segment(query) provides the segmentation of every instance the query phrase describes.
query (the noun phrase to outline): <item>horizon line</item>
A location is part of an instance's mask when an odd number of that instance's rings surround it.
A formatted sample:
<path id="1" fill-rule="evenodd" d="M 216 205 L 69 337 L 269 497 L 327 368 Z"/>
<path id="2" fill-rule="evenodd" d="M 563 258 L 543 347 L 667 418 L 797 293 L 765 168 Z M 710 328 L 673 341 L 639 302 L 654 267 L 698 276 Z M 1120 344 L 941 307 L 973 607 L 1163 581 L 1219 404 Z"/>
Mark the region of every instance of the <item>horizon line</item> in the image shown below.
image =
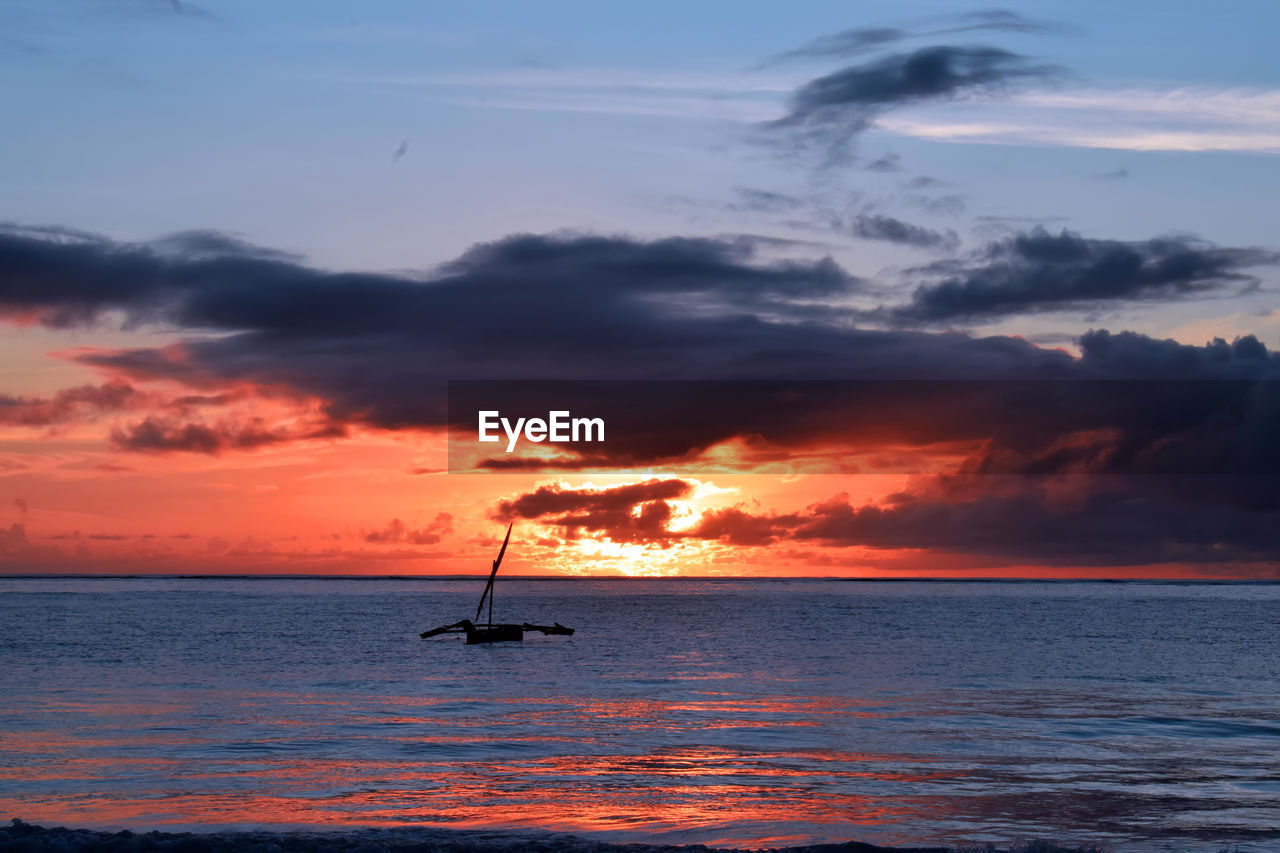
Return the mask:
<path id="1" fill-rule="evenodd" d="M 771 581 L 889 582 L 893 583 L 920 582 L 967 583 L 1151 583 L 1174 584 L 1248 584 L 1257 585 L 1280 584 L 1280 578 L 1096 577 L 1020 577 L 981 576 L 969 577 L 926 576 L 910 577 L 803 575 L 652 575 L 645 576 L 529 574 L 505 576 L 507 580 L 560 581 Z M 96 580 L 127 579 L 247 580 L 483 580 L 489 573 L 428 575 L 424 574 L 248 573 L 103 573 L 28 572 L 12 573 L 0 571 L 0 580 L 39 579 Z"/>

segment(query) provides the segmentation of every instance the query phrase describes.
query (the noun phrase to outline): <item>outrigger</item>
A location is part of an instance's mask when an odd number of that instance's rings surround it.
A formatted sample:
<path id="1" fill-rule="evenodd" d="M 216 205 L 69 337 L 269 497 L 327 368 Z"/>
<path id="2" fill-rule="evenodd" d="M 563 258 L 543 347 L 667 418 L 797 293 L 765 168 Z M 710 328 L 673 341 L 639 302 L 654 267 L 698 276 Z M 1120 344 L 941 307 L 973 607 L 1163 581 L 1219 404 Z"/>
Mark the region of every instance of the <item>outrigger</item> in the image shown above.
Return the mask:
<path id="1" fill-rule="evenodd" d="M 424 639 L 447 633 L 466 633 L 465 644 L 475 644 L 512 641 L 522 642 L 525 631 L 538 631 L 544 634 L 572 635 L 575 629 L 566 627 L 557 622 L 551 626 L 539 625 L 526 622 L 518 624 L 507 623 L 497 624 L 493 623 L 493 589 L 495 577 L 508 545 L 513 527 L 513 522 L 509 527 L 497 557 L 493 562 L 491 572 L 476 611 L 475 621 L 468 619 L 422 632 L 420 636 Z M 487 599 L 489 606 L 487 623 L 478 623 Z"/>

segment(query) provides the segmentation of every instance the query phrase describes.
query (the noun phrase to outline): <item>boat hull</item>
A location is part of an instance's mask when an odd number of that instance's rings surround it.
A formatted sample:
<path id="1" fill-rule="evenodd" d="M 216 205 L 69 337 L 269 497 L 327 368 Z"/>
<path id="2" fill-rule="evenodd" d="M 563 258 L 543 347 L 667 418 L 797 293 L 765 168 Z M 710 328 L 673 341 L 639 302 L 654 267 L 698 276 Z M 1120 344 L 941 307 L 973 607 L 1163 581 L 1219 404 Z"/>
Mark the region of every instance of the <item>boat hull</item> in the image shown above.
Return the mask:
<path id="1" fill-rule="evenodd" d="M 524 633 L 523 626 L 514 624 L 496 624 L 494 625 L 466 625 L 466 644 L 478 644 L 500 642 L 522 642 Z"/>

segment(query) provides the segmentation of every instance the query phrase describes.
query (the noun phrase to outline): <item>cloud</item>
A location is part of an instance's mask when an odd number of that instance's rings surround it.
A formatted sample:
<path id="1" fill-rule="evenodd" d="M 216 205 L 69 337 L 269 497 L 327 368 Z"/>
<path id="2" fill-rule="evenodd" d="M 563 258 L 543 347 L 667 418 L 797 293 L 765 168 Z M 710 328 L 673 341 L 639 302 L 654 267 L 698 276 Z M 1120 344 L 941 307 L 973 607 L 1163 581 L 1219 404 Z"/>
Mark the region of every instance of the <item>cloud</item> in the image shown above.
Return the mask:
<path id="1" fill-rule="evenodd" d="M 792 92 L 788 112 L 765 127 L 784 132 L 787 145 L 800 151 L 819 149 L 830 164 L 850 158 L 852 141 L 887 111 L 911 105 L 1007 92 L 1020 85 L 1050 82 L 1062 73 L 1050 66 L 1036 63 L 1019 54 L 991 46 L 929 46 L 909 52 L 893 54 L 847 67 L 809 81 Z"/>
<path id="2" fill-rule="evenodd" d="M 964 212 L 966 208 L 965 196 L 955 193 L 938 196 L 932 196 L 917 194 L 909 195 L 904 198 L 905 203 L 935 215 L 944 215 L 957 216 Z"/>
<path id="3" fill-rule="evenodd" d="M 670 500 L 688 497 L 694 488 L 692 483 L 679 479 L 652 479 L 645 482 L 605 488 L 572 488 L 558 484 L 542 486 L 535 491 L 500 503 L 495 513 L 498 520 L 535 519 L 560 528 L 562 538 L 573 539 L 585 535 L 604 535 L 615 541 L 634 541 L 657 542 L 669 537 L 667 526 L 672 516 Z"/>
<path id="4" fill-rule="evenodd" d="M 228 450 L 248 450 L 273 445 L 313 439 L 331 439 L 344 437 L 346 433 L 344 426 L 320 420 L 312 423 L 302 421 L 287 425 L 272 425 L 262 418 L 254 417 L 239 421 L 228 418 L 211 425 L 197 422 L 185 422 L 161 416 L 148 416 L 145 420 L 111 429 L 110 440 L 117 449 L 138 452 L 194 452 L 215 455 Z"/>
<path id="5" fill-rule="evenodd" d="M 787 531 L 776 515 L 755 514 L 739 506 L 708 511 L 701 516 L 696 526 L 686 534 L 690 538 L 712 541 L 720 541 L 739 546 L 761 546 L 773 544 Z"/>
<path id="6" fill-rule="evenodd" d="M 407 75 L 328 73 L 311 77 L 322 82 L 410 90 L 436 103 L 462 105 L 474 108 L 642 116 L 696 120 L 760 121 L 776 111 L 776 100 L 794 86 L 798 75 L 747 75 L 689 70 L 663 70 L 598 67 L 586 68 L 533 68 L 528 66 L 513 70 Z"/>
<path id="7" fill-rule="evenodd" d="M 852 505 L 844 494 L 791 513 L 752 513 L 740 507 L 709 512 L 687 536 L 743 544 L 768 544 L 785 541 L 888 550 L 907 549 L 968 554 L 1044 565 L 1103 566 L 1174 564 L 1271 563 L 1268 573 L 1274 576 L 1274 563 L 1280 556 L 1280 537 L 1276 506 L 1248 508 L 1193 499 L 1194 490 L 1205 487 L 1204 478 L 1090 478 L 1087 483 L 1028 478 L 930 483 L 916 491 L 898 493 L 883 504 Z"/>
<path id="8" fill-rule="evenodd" d="M 449 312 L 481 312 L 488 298 L 506 298 L 508 308 L 543 297 L 547 287 L 554 286 L 562 297 L 581 296 L 593 303 L 689 296 L 747 309 L 851 292 L 858 282 L 831 261 L 758 260 L 763 241 L 753 238 L 672 238 L 650 241 L 582 234 L 518 235 L 475 246 L 425 279 L 374 273 L 327 273 L 261 249 L 239 250 L 234 242 L 200 239 L 198 251 L 170 251 L 190 241 L 169 238 L 149 244 L 122 244 L 89 236 L 70 239 L 27 230 L 0 231 L 0 310 L 18 319 L 30 318 L 52 327 L 92 325 L 110 311 L 123 312 L 131 323 L 162 322 L 189 328 L 260 331 L 273 336 L 305 332 L 357 337 L 366 333 L 408 333 L 407 324 L 439 321 Z M 487 291 L 482 300 L 471 297 L 478 289 Z"/>
<path id="9" fill-rule="evenodd" d="M 785 248 L 746 238 L 641 240 L 580 234 L 522 235 L 478 246 L 423 277 L 324 271 L 252 252 L 194 256 L 60 233 L 5 235 L 0 253 L 0 310 L 39 316 L 55 326 L 72 316 L 89 325 L 114 312 L 135 323 L 151 318 L 204 333 L 176 345 L 88 353 L 80 359 L 131 380 L 166 379 L 190 386 L 203 403 L 250 385 L 316 401 L 313 410 L 284 423 L 242 415 L 204 422 L 162 410 L 111 431 L 114 446 L 129 451 L 218 453 L 339 436 L 356 424 L 388 429 L 442 428 L 448 421 L 444 382 L 459 379 L 677 380 L 661 394 L 638 389 L 608 443 L 565 455 L 566 468 L 690 461 L 717 444 L 741 439 L 746 457 L 784 463 L 788 455 L 824 446 L 830 454 L 876 452 L 893 442 L 918 451 L 960 441 L 982 471 L 1018 472 L 1072 470 L 1241 472 L 1251 463 L 1272 466 L 1264 439 L 1274 422 L 1257 382 L 1277 377 L 1276 357 L 1252 337 L 1198 348 L 1099 331 L 1083 337 L 1081 359 L 1015 338 L 856 328 L 853 309 L 835 307 L 859 296 L 865 284 L 829 260 L 787 259 Z M 929 270 L 944 281 L 987 282 L 994 296 L 973 285 L 984 311 L 1024 311 L 1067 301 L 1051 287 L 1061 280 L 1072 299 L 1198 293 L 1223 281 L 1245 285 L 1238 269 L 1257 255 L 1181 239 L 1128 243 L 1035 232 L 995 243 L 981 255 Z M 1168 407 L 1147 385 L 1131 389 L 1128 405 L 1097 383 L 1076 383 L 1074 396 L 1022 391 L 1010 380 L 1145 380 L 1166 377 L 1240 380 L 1211 394 L 1187 384 L 1178 391 L 1185 419 L 1145 420 L 1139 402 L 1163 416 Z M 911 319 L 938 317 L 945 301 L 926 288 L 904 310 Z M 748 394 L 702 380 L 789 380 Z M 829 387 L 792 383 L 795 379 L 879 382 L 833 395 Z M 894 385 L 884 380 L 990 380 L 983 384 Z M 107 384 L 92 393 L 124 394 L 125 385 Z M 1105 289 L 1076 283 L 1104 275 Z"/>
<path id="10" fill-rule="evenodd" d="M 787 213 L 806 206 L 809 202 L 805 198 L 795 195 L 747 187 L 735 188 L 736 201 L 727 205 L 728 209 L 737 212 L 762 213 Z"/>
<path id="11" fill-rule="evenodd" d="M 791 60 L 803 59 L 844 58 L 863 55 L 909 39 L 978 31 L 999 31 L 1023 34 L 1050 34 L 1068 32 L 1067 28 L 1059 24 L 1031 19 L 1010 11 L 993 9 L 977 11 L 949 17 L 933 24 L 913 28 L 895 27 L 867 27 L 853 28 L 815 39 L 798 48 L 779 54 L 757 67 L 764 67 Z"/>
<path id="12" fill-rule="evenodd" d="M 911 37 L 911 32 L 897 27 L 860 27 L 846 30 L 814 39 L 798 48 L 781 53 L 759 64 L 756 68 L 764 68 L 782 62 L 798 59 L 856 56 L 892 45 Z"/>
<path id="13" fill-rule="evenodd" d="M 398 544 L 431 545 L 440 543 L 447 536 L 453 532 L 453 516 L 446 512 L 438 512 L 432 522 L 422 529 L 410 529 L 399 518 L 393 519 L 383 530 L 367 532 L 364 536 L 364 541 L 379 544 Z"/>
<path id="14" fill-rule="evenodd" d="M 392 428 L 444 424 L 443 383 L 447 379 L 509 377 L 513 374 L 543 378 L 840 375 L 852 364 L 874 365 L 900 346 L 966 350 L 945 361 L 977 367 L 1010 347 L 953 338 L 908 343 L 900 333 L 855 332 L 841 327 L 827 300 L 855 297 L 863 284 L 830 260 L 787 260 L 775 245 L 748 238 L 640 240 L 579 234 L 520 235 L 475 247 L 453 262 L 424 276 L 321 271 L 299 263 L 234 254 L 192 257 L 158 253 L 151 245 L 9 233 L 0 237 L 0 311 L 18 320 L 35 319 L 51 326 L 93 326 L 119 315 L 132 324 L 153 322 L 217 335 L 196 335 L 176 345 L 83 353 L 79 359 L 136 381 L 171 379 L 210 396 L 247 384 L 321 398 L 333 419 Z"/>
<path id="15" fill-rule="evenodd" d="M 842 493 L 795 511 L 763 511 L 740 505 L 706 510 L 689 526 L 671 529 L 675 511 L 670 501 L 688 497 L 694 484 L 680 479 L 655 480 L 603 489 L 547 486 L 502 502 L 494 515 L 501 520 L 524 519 L 555 527 L 562 538 L 605 537 L 613 541 L 667 547 L 684 542 L 716 542 L 739 547 L 765 547 L 788 543 L 840 548 L 960 554 L 1000 564 L 1106 567 L 1163 564 L 1210 566 L 1233 565 L 1252 575 L 1275 576 L 1274 562 L 1280 558 L 1280 501 L 1249 503 L 1220 498 L 1248 493 L 1241 477 L 963 477 L 918 478 L 910 486 L 878 503 L 855 505 Z M 1262 477 L 1257 485 L 1268 488 L 1275 478 Z"/>
<path id="16" fill-rule="evenodd" d="M 289 253 L 257 247 L 231 235 L 209 231 L 184 231 L 149 243 L 121 244 L 95 234 L 56 227 L 0 225 L 0 309 L 16 318 L 29 318 L 54 328 L 92 325 L 108 310 L 124 311 L 134 323 L 165 320 L 190 325 L 176 308 L 177 303 L 197 297 L 202 291 L 230 288 L 240 270 L 253 270 L 255 281 L 264 281 L 269 271 L 294 270 Z"/>
<path id="17" fill-rule="evenodd" d="M 1173 301 L 1218 295 L 1228 290 L 1255 287 L 1257 281 L 1243 271 L 1252 267 L 1276 263 L 1280 256 L 1258 249 L 1221 247 L 1188 237 L 1174 236 L 1131 242 L 1083 237 L 1066 229 L 1055 235 L 1040 227 L 993 242 L 967 260 L 945 261 L 916 270 L 928 280 L 917 288 L 909 304 L 888 309 L 886 316 L 898 323 L 944 323 L 960 320 L 989 320 L 1012 315 L 1071 309 L 1090 311 L 1119 303 L 1146 301 Z"/>
<path id="18" fill-rule="evenodd" d="M 1032 78 L 1020 78 L 997 90 L 957 92 L 955 97 L 897 103 L 892 110 L 866 111 L 877 130 L 903 136 L 946 142 L 1098 148 L 1141 151 L 1249 151 L 1271 153 L 1280 152 L 1280 89 L 1216 89 L 1201 87 L 1067 87 L 1065 75 L 1047 67 L 1043 87 Z M 321 81 L 412 89 L 438 103 L 466 105 L 471 108 L 643 116 L 705 122 L 765 123 L 765 130 L 787 106 L 784 100 L 807 82 L 797 73 L 736 75 L 674 70 L 660 74 L 647 70 L 592 68 L 572 72 L 524 69 L 517 72 L 410 76 L 323 76 Z M 807 141 L 802 133 L 764 135 L 773 144 L 807 145 L 825 154 L 840 137 L 838 125 L 824 136 L 819 127 Z"/>
<path id="19" fill-rule="evenodd" d="M 910 108 L 877 121 L 877 128 L 896 134 L 939 141 L 1009 145 L 1043 145 L 1141 151 L 1227 151 L 1280 152 L 1280 89 L 1150 88 L 1037 90 L 1013 94 L 1001 100 L 930 105 L 928 113 Z"/>
<path id="20" fill-rule="evenodd" d="M 195 229 L 175 233 L 150 242 L 148 246 L 161 255 L 190 260 L 207 259 L 229 256 L 296 262 L 302 259 L 298 254 L 260 246 L 252 243 L 235 234 L 208 229 Z"/>
<path id="21" fill-rule="evenodd" d="M 418 276 L 320 270 L 268 251 L 216 240 L 123 244 L 59 228 L 0 234 L 0 310 L 17 320 L 91 326 L 119 316 L 129 323 L 159 322 L 196 333 L 175 345 L 94 352 L 81 360 L 117 372 L 119 380 L 21 404 L 44 412 L 115 409 L 135 379 L 167 379 L 190 387 L 191 406 L 228 399 L 247 385 L 320 401 L 321 412 L 283 424 L 249 416 L 202 423 L 166 410 L 115 428 L 111 439 L 121 449 L 213 453 L 337 435 L 354 423 L 389 429 L 441 428 L 448 420 L 443 384 L 449 379 L 598 379 L 625 392 L 619 380 L 677 380 L 667 394 L 630 393 L 632 436 L 591 450 L 602 464 L 685 458 L 731 438 L 780 460 L 824 445 L 840 451 L 951 452 L 961 459 L 960 477 L 933 478 L 886 505 L 765 513 L 739 508 L 705 516 L 693 532 L 670 529 L 678 503 L 691 495 L 689 481 L 671 477 L 606 490 L 547 485 L 498 506 L 499 517 L 533 519 L 561 529 L 564 537 L 606 535 L 618 541 L 664 544 L 695 536 L 740 544 L 787 540 L 870 547 L 931 547 L 1034 557 L 1041 537 L 1048 560 L 1158 559 L 1247 559 L 1272 553 L 1261 519 L 1276 521 L 1274 475 L 1280 468 L 1280 358 L 1251 336 L 1194 347 L 1131 333 L 1090 332 L 1081 338 L 1079 358 L 1014 338 L 856 328 L 849 302 L 864 296 L 866 284 L 828 259 L 795 259 L 796 246 L 746 238 L 644 240 L 584 234 L 520 235 L 476 246 L 448 264 Z M 1050 301 L 1035 289 L 1064 280 L 1071 298 L 1167 298 L 1250 284 L 1241 271 L 1261 256 L 1178 237 L 1129 243 L 1035 232 L 995 242 L 979 255 L 927 268 L 931 287 L 950 280 L 995 282 L 988 311 L 1024 311 Z M 372 534 L 382 543 L 437 535 L 393 522 Z M 742 395 L 711 380 L 730 378 L 774 383 L 770 392 Z M 1112 543 L 1108 517 L 1123 519 L 1136 542 Z M 852 395 L 832 394 L 834 386 L 795 380 L 851 380 Z M 1107 282 L 1100 295 L 1075 284 L 1084 275 Z M 695 412 L 667 430 L 660 417 Z M 1003 517 L 1008 545 L 993 544 Z M 1054 491 L 1050 482 L 1095 484 Z M 1054 517 L 1065 519 L 1056 540 L 1051 531 Z"/>
<path id="22" fill-rule="evenodd" d="M 951 230 L 939 231 L 908 223 L 896 218 L 883 215 L 863 213 L 855 217 L 849 230 L 854 236 L 864 239 L 885 241 L 924 249 L 955 249 L 959 242 L 958 236 Z"/>
<path id="23" fill-rule="evenodd" d="M 900 155 L 893 152 L 889 152 L 868 163 L 865 167 L 868 171 L 888 173 L 901 171 L 900 159 Z"/>
<path id="24" fill-rule="evenodd" d="M 21 552 L 27 548 L 27 538 L 25 525 L 20 523 L 14 523 L 6 530 L 0 528 L 0 555 Z"/>
<path id="25" fill-rule="evenodd" d="M 735 190 L 735 200 L 724 205 L 724 209 L 734 213 L 761 214 L 775 218 L 773 223 L 794 230 L 829 232 L 845 237 L 852 236 L 860 239 L 881 241 L 928 250 L 953 250 L 959 245 L 959 239 L 953 230 L 937 230 L 907 222 L 899 218 L 873 212 L 871 204 L 860 204 L 860 195 L 856 193 L 841 194 L 842 198 L 833 198 L 824 192 L 805 196 L 741 187 Z M 915 187 L 925 187 L 940 183 L 932 178 L 917 178 L 907 185 Z M 893 159 L 882 158 L 877 163 L 888 164 L 877 169 L 897 168 Z M 917 196 L 907 196 L 907 203 L 916 204 Z M 930 212 L 958 212 L 948 209 Z"/>
<path id="26" fill-rule="evenodd" d="M 123 380 L 115 380 L 99 385 L 85 385 L 60 391 L 48 398 L 43 398 L 0 394 L 0 424 L 23 426 L 45 426 L 92 419 L 104 413 L 134 409 L 155 401 L 155 395 L 140 392 Z"/>
<path id="27" fill-rule="evenodd" d="M 998 91 L 1018 81 L 1049 79 L 1053 73 L 1049 67 L 1033 63 L 1025 57 L 999 48 L 979 47 L 930 46 L 907 53 L 893 54 L 865 64 L 847 67 L 807 82 L 793 93 L 791 112 L 780 121 L 785 124 L 811 122 L 856 122 L 867 117 L 868 113 L 907 104 L 948 99 L 976 93 Z"/>
<path id="28" fill-rule="evenodd" d="M 154 320 L 204 333 L 172 346 L 88 352 L 79 359 L 130 380 L 171 380 L 194 389 L 192 406 L 227 399 L 248 385 L 317 402 L 290 422 L 243 415 L 209 421 L 175 416 L 172 406 L 113 429 L 111 441 L 122 450 L 215 453 L 338 436 L 355 424 L 387 429 L 441 428 L 448 422 L 444 383 L 457 379 L 676 380 L 663 396 L 641 392 L 608 444 L 566 457 L 567 467 L 679 460 L 736 437 L 793 450 L 824 442 L 834 448 L 875 448 L 894 434 L 911 445 L 987 439 L 1005 401 L 957 384 L 934 404 L 884 384 L 877 393 L 898 395 L 869 410 L 864 388 L 845 398 L 785 384 L 752 397 L 697 380 L 887 380 L 1147 379 L 1163 375 L 1165 360 L 1231 366 L 1239 380 L 1274 376 L 1276 358 L 1254 339 L 1190 349 L 1133 335 L 1086 335 L 1081 359 L 1016 338 L 857 328 L 855 309 L 837 307 L 859 297 L 866 284 L 830 261 L 787 258 L 788 247 L 746 238 L 642 240 L 581 234 L 520 235 L 481 245 L 423 276 L 324 271 L 250 250 L 195 256 L 60 232 L 0 236 L 0 312 L 89 325 L 119 313 L 130 323 Z M 977 257 L 928 268 L 934 289 L 953 279 L 961 295 L 950 303 L 927 287 L 899 311 L 912 322 L 957 314 L 940 309 L 963 301 L 965 311 L 1025 311 L 1084 299 L 1198 294 L 1223 282 L 1247 286 L 1239 269 L 1259 255 L 1178 238 L 1130 244 L 1035 232 L 995 243 Z M 1035 418 L 1042 444 L 1004 442 L 1026 462 L 1075 432 L 1128 429 L 1128 412 L 1082 404 L 1080 399 L 1037 404 L 1062 419 Z M 108 404 L 132 385 L 110 383 L 65 392 L 61 410 L 103 393 Z M 47 419 L 60 408 L 52 398 L 21 409 Z M 1208 398 L 1195 403 L 1203 416 L 1234 402 Z M 1170 433 L 1144 426 L 1144 443 Z M 938 418 L 948 407 L 966 417 Z"/>

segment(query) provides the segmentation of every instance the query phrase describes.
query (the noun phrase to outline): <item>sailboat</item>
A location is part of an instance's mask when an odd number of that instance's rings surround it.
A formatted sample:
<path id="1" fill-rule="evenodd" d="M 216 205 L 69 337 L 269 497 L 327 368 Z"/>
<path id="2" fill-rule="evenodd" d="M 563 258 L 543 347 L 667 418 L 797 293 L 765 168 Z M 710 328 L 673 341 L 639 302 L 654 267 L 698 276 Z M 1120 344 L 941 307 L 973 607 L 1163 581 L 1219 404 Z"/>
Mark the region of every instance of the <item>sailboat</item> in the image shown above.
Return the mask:
<path id="1" fill-rule="evenodd" d="M 448 633 L 466 633 L 466 644 L 477 644 L 499 642 L 522 642 L 526 631 L 536 631 L 551 635 L 573 635 L 574 629 L 566 627 L 557 622 L 550 626 L 527 623 L 493 623 L 493 590 L 495 577 L 508 546 L 513 526 L 513 522 L 509 527 L 497 557 L 493 562 L 491 572 L 476 611 L 474 620 L 464 619 L 459 622 L 424 631 L 419 635 L 424 639 Z M 481 615 L 488 600 L 488 622 L 480 623 Z"/>

